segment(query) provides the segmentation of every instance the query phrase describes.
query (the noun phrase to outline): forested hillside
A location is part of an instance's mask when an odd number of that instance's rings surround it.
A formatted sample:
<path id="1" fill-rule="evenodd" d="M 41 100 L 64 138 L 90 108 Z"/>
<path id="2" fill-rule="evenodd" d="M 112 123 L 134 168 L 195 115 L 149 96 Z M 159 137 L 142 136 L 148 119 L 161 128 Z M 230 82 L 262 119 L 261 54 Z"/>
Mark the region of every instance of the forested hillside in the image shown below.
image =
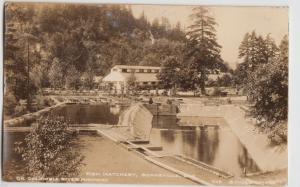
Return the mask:
<path id="1" fill-rule="evenodd" d="M 34 90 L 39 88 L 48 86 L 59 87 L 65 86 L 71 88 L 77 87 L 78 80 L 81 76 L 88 77 L 103 75 L 107 74 L 111 67 L 117 64 L 161 66 L 162 61 L 168 56 L 176 56 L 181 51 L 181 47 L 185 39 L 185 35 L 182 31 L 179 23 L 173 27 L 169 22 L 167 18 L 155 19 L 151 24 L 147 19 L 145 15 L 141 14 L 139 18 L 134 17 L 130 7 L 126 5 L 101 5 L 97 6 L 93 5 L 52 4 L 16 4 L 10 3 L 6 5 L 5 20 L 6 29 L 5 34 L 6 38 L 5 43 L 5 65 L 6 83 L 18 98 L 26 98 L 25 89 L 29 83 L 28 90 Z"/>

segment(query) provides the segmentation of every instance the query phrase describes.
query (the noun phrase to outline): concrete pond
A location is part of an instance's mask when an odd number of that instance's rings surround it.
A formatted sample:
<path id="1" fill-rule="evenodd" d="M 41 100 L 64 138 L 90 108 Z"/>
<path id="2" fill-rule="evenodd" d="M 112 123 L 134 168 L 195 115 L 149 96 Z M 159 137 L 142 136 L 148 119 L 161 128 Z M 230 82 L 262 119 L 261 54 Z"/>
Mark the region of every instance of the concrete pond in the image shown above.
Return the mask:
<path id="1" fill-rule="evenodd" d="M 163 156 L 174 155 L 190 159 L 190 161 L 206 164 L 210 167 L 223 172 L 223 171 L 238 179 L 245 177 L 246 175 L 251 176 L 262 172 L 255 159 L 249 153 L 247 149 L 224 120 L 210 118 L 210 123 L 216 124 L 217 128 L 213 127 L 209 127 L 204 129 L 194 128 L 205 121 L 204 117 L 190 116 L 154 116 L 152 122 L 152 127 L 150 135 L 150 144 L 158 145 L 162 148 L 154 152 Z M 180 176 L 173 172 L 149 162 L 140 160 L 137 155 L 117 145 L 112 141 L 100 135 L 80 134 L 78 143 L 81 152 L 85 158 L 83 162 L 85 165 L 81 170 L 81 176 L 87 177 L 93 173 L 101 173 L 105 172 L 114 173 L 133 173 L 139 176 L 146 173 L 159 174 L 163 176 L 174 176 L 167 179 L 173 184 L 197 184 L 197 182 Z M 50 111 L 54 114 L 64 116 L 74 126 L 84 126 L 88 124 L 97 124 L 113 126 L 118 124 L 119 120 L 119 115 L 128 107 L 119 105 L 112 105 L 108 103 L 96 104 L 78 104 L 62 105 Z M 10 148 L 3 154 L 4 172 L 13 169 L 16 173 L 21 175 L 23 171 L 21 157 L 14 152 L 13 148 L 16 141 L 23 141 L 27 132 L 9 132 L 4 133 L 3 142 L 4 146 Z M 134 177 L 122 177 L 110 176 L 107 181 L 100 181 L 100 183 L 135 183 Z M 164 184 L 164 178 L 160 178 L 156 176 L 150 177 L 142 177 L 139 183 L 150 184 Z M 117 156 L 124 155 L 123 160 Z M 98 178 L 95 175 L 91 178 Z M 216 179 L 215 184 L 219 184 Z"/>

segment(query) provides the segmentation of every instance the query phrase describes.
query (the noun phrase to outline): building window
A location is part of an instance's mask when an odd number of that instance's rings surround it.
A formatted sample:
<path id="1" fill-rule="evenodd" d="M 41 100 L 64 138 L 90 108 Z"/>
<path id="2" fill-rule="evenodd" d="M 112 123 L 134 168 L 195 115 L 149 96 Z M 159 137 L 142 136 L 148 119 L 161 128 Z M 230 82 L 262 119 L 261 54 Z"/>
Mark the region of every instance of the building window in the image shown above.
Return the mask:
<path id="1" fill-rule="evenodd" d="M 112 69 L 113 72 L 115 72 L 119 69 Z"/>
<path id="2" fill-rule="evenodd" d="M 155 82 L 151 82 L 152 85 L 155 85 L 157 83 Z"/>
<path id="3" fill-rule="evenodd" d="M 149 69 L 148 68 L 147 73 L 151 73 L 151 69 Z"/>
<path id="4" fill-rule="evenodd" d="M 127 69 L 122 69 L 122 72 L 127 72 Z"/>
<path id="5" fill-rule="evenodd" d="M 149 83 L 147 82 L 143 82 L 144 85 L 147 85 Z"/>

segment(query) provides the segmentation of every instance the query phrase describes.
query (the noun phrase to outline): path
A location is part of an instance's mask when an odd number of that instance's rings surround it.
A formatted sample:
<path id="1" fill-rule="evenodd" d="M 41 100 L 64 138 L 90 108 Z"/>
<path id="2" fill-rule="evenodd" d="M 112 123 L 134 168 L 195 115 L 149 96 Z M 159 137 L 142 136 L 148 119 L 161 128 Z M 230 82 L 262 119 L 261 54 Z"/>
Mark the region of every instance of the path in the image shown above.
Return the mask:
<path id="1" fill-rule="evenodd" d="M 151 163 L 146 160 L 140 155 L 128 150 L 114 142 L 106 138 L 97 136 L 79 136 L 79 141 L 82 147 L 82 152 L 85 157 L 83 161 L 86 165 L 82 169 L 81 174 L 81 178 L 89 178 L 91 182 L 100 180 L 100 183 L 121 184 L 157 184 L 180 185 L 195 185 L 196 183 L 158 166 Z"/>

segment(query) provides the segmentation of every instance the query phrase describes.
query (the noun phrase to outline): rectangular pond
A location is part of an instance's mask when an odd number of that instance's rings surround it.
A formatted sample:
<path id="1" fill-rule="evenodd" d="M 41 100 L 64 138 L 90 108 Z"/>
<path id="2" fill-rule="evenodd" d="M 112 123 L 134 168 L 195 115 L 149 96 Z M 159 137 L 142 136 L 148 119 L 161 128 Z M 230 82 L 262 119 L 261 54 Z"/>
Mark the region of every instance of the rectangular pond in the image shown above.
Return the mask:
<path id="1" fill-rule="evenodd" d="M 161 145 L 164 152 L 186 156 L 191 158 L 208 164 L 238 176 L 243 175 L 244 170 L 248 173 L 258 172 L 259 168 L 249 154 L 246 148 L 241 144 L 239 140 L 226 124 L 219 120 L 218 121 L 219 128 L 209 128 L 201 130 L 195 130 L 195 127 L 179 127 L 180 121 L 176 116 L 160 116 L 158 117 L 154 117 L 152 123 L 153 127 L 151 131 L 150 142 L 156 145 Z M 119 115 L 124 109 L 124 108 L 117 106 L 112 106 L 108 104 L 91 105 L 81 104 L 76 104 L 72 105 L 68 105 L 54 109 L 51 114 L 63 116 L 73 124 L 86 124 L 90 123 L 109 124 L 117 124 Z M 5 172 L 11 175 L 10 171 L 21 172 L 24 164 L 21 159 L 21 156 L 16 154 L 14 151 L 14 144 L 15 142 L 24 140 L 26 133 L 13 133 L 12 132 L 4 134 L 3 144 L 6 148 L 3 155 L 4 167 L 4 172 Z M 203 123 L 203 119 L 193 117 L 193 119 L 183 119 L 196 126 L 199 122 Z M 88 161 L 88 164 L 94 164 Z"/>

